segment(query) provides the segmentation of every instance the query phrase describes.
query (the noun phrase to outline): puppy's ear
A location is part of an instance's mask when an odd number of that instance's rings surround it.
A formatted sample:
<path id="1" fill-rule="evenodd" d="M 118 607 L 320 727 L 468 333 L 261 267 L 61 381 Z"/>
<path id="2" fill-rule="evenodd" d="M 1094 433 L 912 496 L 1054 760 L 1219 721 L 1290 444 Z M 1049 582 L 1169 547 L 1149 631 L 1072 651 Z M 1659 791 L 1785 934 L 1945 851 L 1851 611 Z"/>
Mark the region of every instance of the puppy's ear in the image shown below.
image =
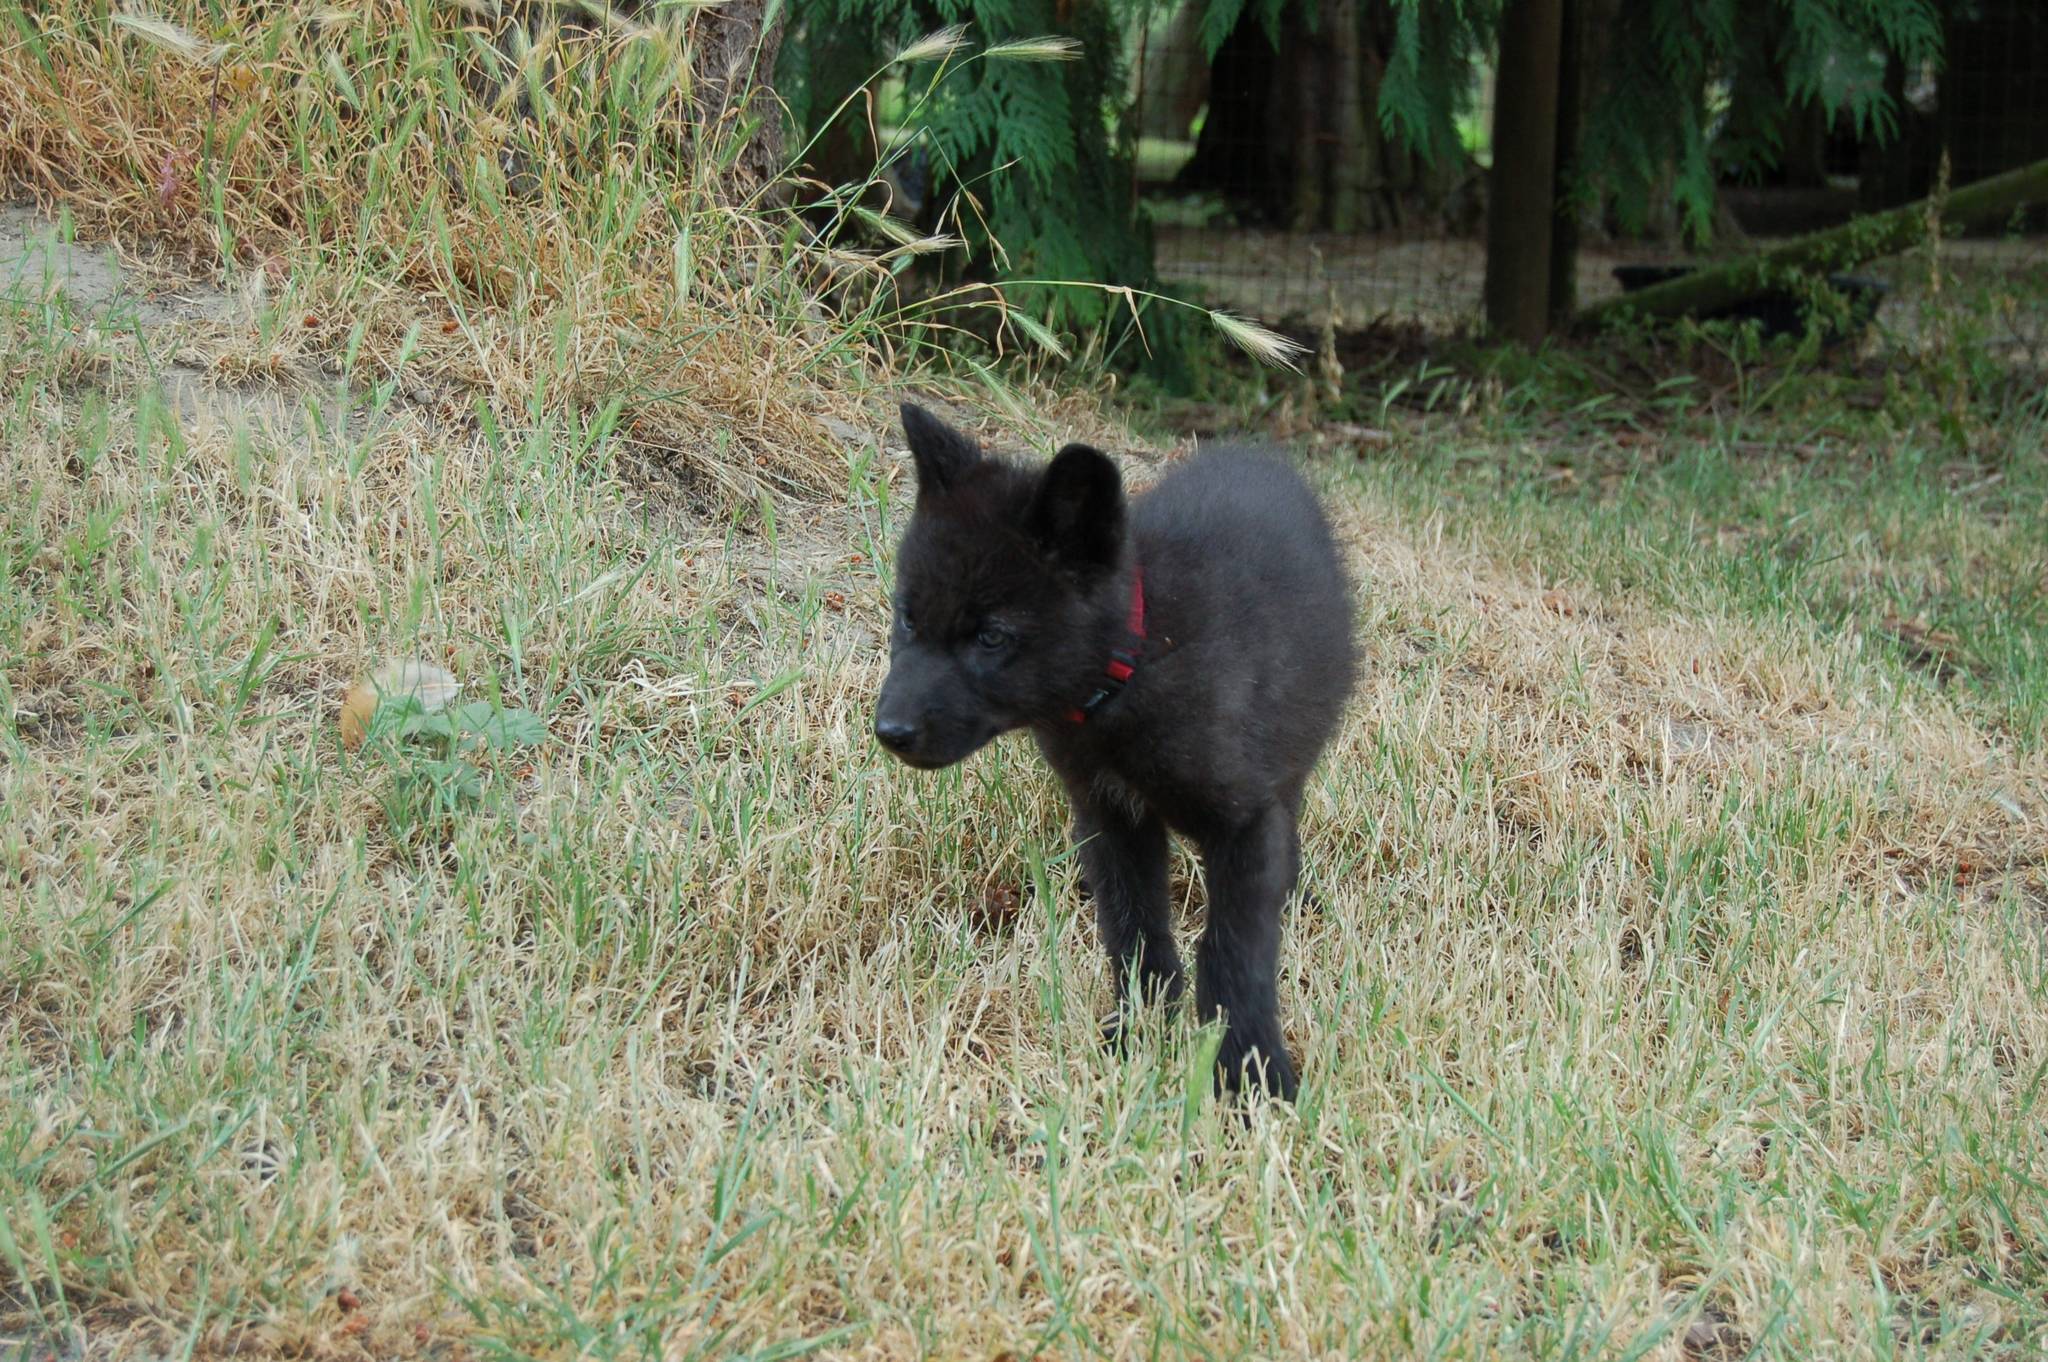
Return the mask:
<path id="1" fill-rule="evenodd" d="M 902 424 L 917 471 L 920 495 L 943 493 L 982 458 L 979 446 L 972 438 L 954 429 L 928 411 L 911 403 L 903 403 L 900 409 Z"/>
<path id="2" fill-rule="evenodd" d="M 1101 452 L 1082 444 L 1071 444 L 1062 449 L 1046 468 L 1032 503 L 1029 528 L 1058 562 L 1085 571 L 1109 567 L 1117 558 L 1125 530 L 1125 499 L 1117 467 Z"/>

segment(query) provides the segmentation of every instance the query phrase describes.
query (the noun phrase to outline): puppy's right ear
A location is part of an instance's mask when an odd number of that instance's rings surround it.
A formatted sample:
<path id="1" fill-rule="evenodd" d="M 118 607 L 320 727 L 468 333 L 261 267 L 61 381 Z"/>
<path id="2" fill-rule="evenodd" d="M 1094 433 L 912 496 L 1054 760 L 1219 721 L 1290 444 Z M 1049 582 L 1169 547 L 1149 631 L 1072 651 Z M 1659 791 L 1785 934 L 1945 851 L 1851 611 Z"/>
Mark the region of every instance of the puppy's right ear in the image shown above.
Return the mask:
<path id="1" fill-rule="evenodd" d="M 942 493 L 983 458 L 979 446 L 972 438 L 952 428 L 935 415 L 913 404 L 903 403 L 900 410 L 903 427 L 918 475 L 920 495 Z"/>

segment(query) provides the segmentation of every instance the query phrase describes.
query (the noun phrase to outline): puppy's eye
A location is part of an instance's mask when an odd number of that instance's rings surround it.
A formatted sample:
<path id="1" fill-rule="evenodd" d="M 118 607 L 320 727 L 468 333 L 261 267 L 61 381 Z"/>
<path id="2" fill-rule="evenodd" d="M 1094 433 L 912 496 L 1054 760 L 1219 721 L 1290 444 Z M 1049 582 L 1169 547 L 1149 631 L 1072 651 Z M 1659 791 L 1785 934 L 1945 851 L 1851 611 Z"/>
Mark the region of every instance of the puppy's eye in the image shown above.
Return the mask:
<path id="1" fill-rule="evenodd" d="M 905 636 L 913 636 L 915 631 L 907 606 L 899 604 L 896 609 L 897 622 Z"/>
<path id="2" fill-rule="evenodd" d="M 977 643 L 984 649 L 997 650 L 1008 646 L 1011 641 L 1011 634 L 1000 626 L 986 623 L 977 634 Z"/>

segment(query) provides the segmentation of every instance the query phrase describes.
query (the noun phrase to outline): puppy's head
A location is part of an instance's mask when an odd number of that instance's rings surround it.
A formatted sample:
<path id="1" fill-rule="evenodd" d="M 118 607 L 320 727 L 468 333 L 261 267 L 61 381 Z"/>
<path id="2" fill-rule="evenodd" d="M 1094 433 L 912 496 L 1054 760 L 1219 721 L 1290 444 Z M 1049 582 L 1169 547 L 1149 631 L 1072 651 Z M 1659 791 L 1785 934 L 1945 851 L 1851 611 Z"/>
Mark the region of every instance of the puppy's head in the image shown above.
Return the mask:
<path id="1" fill-rule="evenodd" d="M 918 477 L 915 506 L 898 553 L 890 668 L 876 709 L 875 732 L 882 745 L 908 764 L 929 770 L 959 762 L 1004 731 L 1063 716 L 1098 677 L 1120 613 L 1113 586 L 1126 555 L 1125 499 L 1115 464 L 1093 448 L 1070 444 L 1042 469 L 1028 469 L 983 455 L 973 440 L 920 408 L 906 404 L 901 415 Z"/>

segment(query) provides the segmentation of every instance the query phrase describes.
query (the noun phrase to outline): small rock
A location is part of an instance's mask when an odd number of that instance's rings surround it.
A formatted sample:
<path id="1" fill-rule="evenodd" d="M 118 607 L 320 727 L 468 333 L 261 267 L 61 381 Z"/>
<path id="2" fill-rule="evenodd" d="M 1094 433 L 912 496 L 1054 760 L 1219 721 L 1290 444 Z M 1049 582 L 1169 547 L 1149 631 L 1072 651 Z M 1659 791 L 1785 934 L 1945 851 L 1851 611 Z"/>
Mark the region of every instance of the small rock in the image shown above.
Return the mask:
<path id="1" fill-rule="evenodd" d="M 1671 755 L 1678 758 L 1686 758 L 1704 754 L 1711 750 L 1714 735 L 1711 726 L 1700 722 L 1666 718 L 1664 725 L 1664 737 L 1667 748 Z"/>
<path id="2" fill-rule="evenodd" d="M 845 421 L 828 415 L 818 417 L 821 426 L 836 439 L 848 444 L 868 444 L 874 442 L 872 433 Z"/>

